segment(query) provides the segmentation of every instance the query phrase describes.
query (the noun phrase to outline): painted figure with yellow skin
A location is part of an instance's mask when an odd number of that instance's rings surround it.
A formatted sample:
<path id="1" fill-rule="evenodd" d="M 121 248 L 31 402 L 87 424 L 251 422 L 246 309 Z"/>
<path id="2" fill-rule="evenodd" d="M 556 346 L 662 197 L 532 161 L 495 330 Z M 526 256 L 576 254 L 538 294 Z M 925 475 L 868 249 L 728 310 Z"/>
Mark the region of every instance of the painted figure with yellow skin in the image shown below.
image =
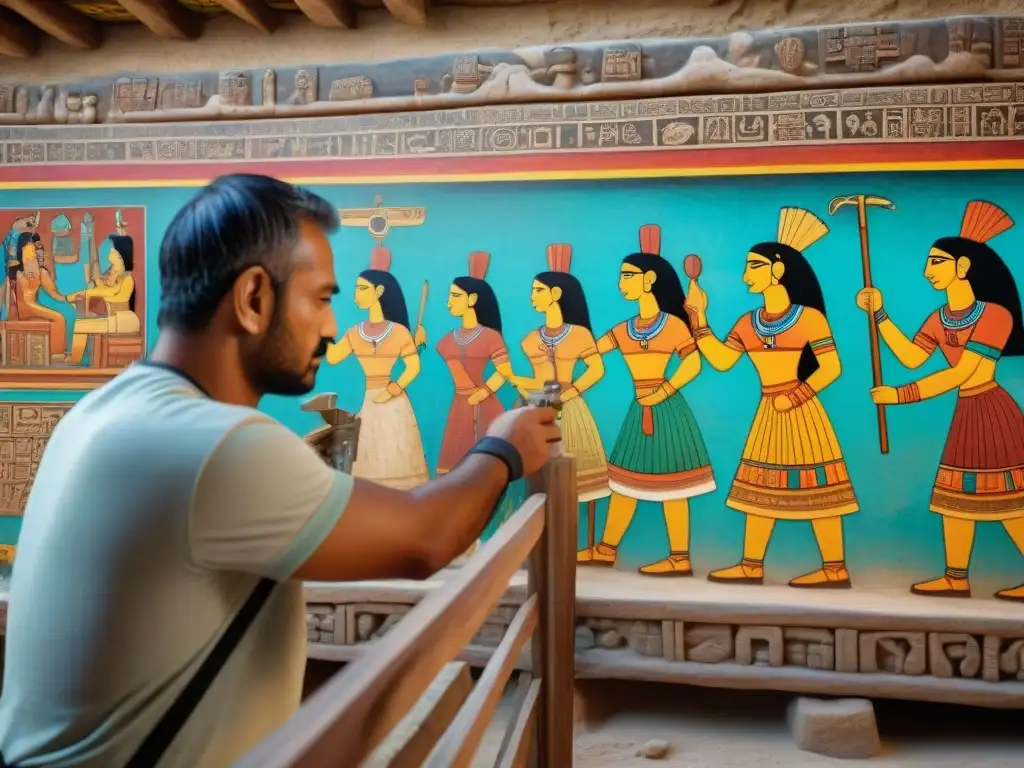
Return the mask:
<path id="1" fill-rule="evenodd" d="M 80 303 L 88 308 L 91 299 L 101 299 L 107 312 L 102 316 L 78 318 L 74 322 L 69 363 L 81 365 L 89 338 L 104 335 L 110 336 L 138 334 L 141 327 L 139 318 L 135 311 L 135 281 L 133 276 L 134 258 L 134 244 L 131 236 L 116 234 L 110 236 L 111 248 L 109 254 L 110 269 L 97 280 L 94 287 L 68 294 L 67 301 L 72 304 Z"/>
<path id="2" fill-rule="evenodd" d="M 609 481 L 612 492 L 606 525 L 600 543 L 577 554 L 578 562 L 609 566 L 615 563 L 619 544 L 632 521 L 639 499 L 661 503 L 671 552 L 666 558 L 639 568 L 641 574 L 656 576 L 692 576 L 689 548 L 689 498 L 711 492 L 716 488 L 707 450 L 694 416 L 680 390 L 700 373 L 701 364 L 689 327 L 689 319 L 685 309 L 686 298 L 677 273 L 660 254 L 661 234 L 658 225 L 645 225 L 640 232 L 641 252 L 625 257 L 620 266 L 619 289 L 624 298 L 637 304 L 638 315 L 616 326 L 600 338 L 596 347 L 602 355 L 618 350 L 623 356 L 634 384 L 634 396 L 609 459 Z M 682 361 L 671 375 L 666 375 L 671 358 L 678 357 Z"/>
<path id="3" fill-rule="evenodd" d="M 33 320 L 46 321 L 49 325 L 49 343 L 51 356 L 55 362 L 64 362 L 65 357 L 67 320 L 61 311 L 42 305 L 39 300 L 40 289 L 56 301 L 63 301 L 65 297 L 59 292 L 44 259 L 42 241 L 37 233 L 23 232 L 18 235 L 15 256 L 7 259 L 7 282 L 9 287 L 10 303 L 8 309 L 8 320 Z"/>
<path id="4" fill-rule="evenodd" d="M 536 275 L 531 287 L 531 303 L 534 310 L 544 315 L 544 323 L 524 338 L 522 348 L 532 367 L 531 376 L 511 379 L 525 398 L 528 391 L 539 391 L 549 381 L 557 381 L 561 388 L 561 425 L 564 447 L 576 460 L 578 502 L 588 504 L 588 517 L 592 522 L 596 500 L 609 496 L 607 461 L 598 427 L 582 395 L 603 377 L 604 367 L 593 337 L 588 304 L 580 282 L 571 273 L 572 247 L 568 244 L 552 244 L 547 247 L 548 270 Z M 576 376 L 576 369 L 581 362 L 584 369 Z"/>
<path id="5" fill-rule="evenodd" d="M 871 390 L 874 403 L 898 406 L 928 399 L 956 390 L 958 399 L 932 491 L 930 510 L 942 516 L 946 571 L 941 577 L 913 585 L 913 594 L 953 598 L 971 596 L 968 574 L 977 522 L 1000 522 L 1020 552 L 1024 555 L 1024 415 L 1014 399 L 995 380 L 997 363 L 1002 357 L 1024 355 L 1024 326 L 1018 289 L 1009 268 L 987 242 L 1014 225 L 1004 210 L 987 201 L 971 201 L 967 206 L 959 235 L 937 239 L 927 254 L 924 275 L 934 288 L 945 293 L 946 304 L 931 314 L 912 340 L 906 337 L 884 310 L 881 292 L 871 287 L 858 292 L 857 306 L 874 313 L 882 339 L 904 366 L 913 369 L 922 366 L 938 348 L 950 367 L 897 388 L 884 386 Z M 996 592 L 996 598 L 1024 602 L 1024 584 Z"/>
<path id="6" fill-rule="evenodd" d="M 368 319 L 348 329 L 338 342 L 329 346 L 326 357 L 329 364 L 337 364 L 354 354 L 366 377 L 366 390 L 360 414 L 361 425 L 356 458 L 351 474 L 399 489 L 408 489 L 425 483 L 429 478 L 418 424 L 406 390 L 421 371 L 421 360 L 410 328 L 405 298 L 397 281 L 388 271 L 391 259 L 390 250 L 379 245 L 373 249 L 370 269 L 363 271 L 356 280 L 355 305 L 368 313 Z M 405 368 L 397 379 L 393 378 L 393 371 L 400 358 Z"/>
<path id="7" fill-rule="evenodd" d="M 780 520 L 810 520 L 823 562 L 821 568 L 789 581 L 790 586 L 806 588 L 849 588 L 850 580 L 844 553 L 843 517 L 859 509 L 836 435 L 818 395 L 841 375 L 841 364 L 825 313 L 824 299 L 816 276 L 802 252 L 829 232 L 825 224 L 811 212 L 789 206 L 781 210 L 776 241 L 756 244 L 748 252 L 743 279 L 752 293 L 761 295 L 765 306 L 740 317 L 723 343 L 712 333 L 707 320 L 708 295 L 693 280 L 688 303 L 697 320 L 694 335 L 701 353 L 717 371 L 729 370 L 747 353 L 761 381 L 761 398 L 726 505 L 746 515 L 742 562 L 732 567 L 713 571 L 708 580 L 724 583 L 759 584 L 763 581 L 764 559 L 775 524 Z"/>

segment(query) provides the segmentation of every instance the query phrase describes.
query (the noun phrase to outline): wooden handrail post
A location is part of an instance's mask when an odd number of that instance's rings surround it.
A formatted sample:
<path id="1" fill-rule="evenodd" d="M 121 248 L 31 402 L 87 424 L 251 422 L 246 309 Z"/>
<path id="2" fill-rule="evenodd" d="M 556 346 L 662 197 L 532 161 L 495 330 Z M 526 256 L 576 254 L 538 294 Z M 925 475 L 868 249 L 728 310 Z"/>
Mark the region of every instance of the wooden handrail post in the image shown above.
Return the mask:
<path id="1" fill-rule="evenodd" d="M 530 479 L 531 493 L 546 493 L 545 530 L 530 559 L 529 576 L 529 591 L 538 595 L 540 611 L 538 627 L 532 646 L 533 677 L 541 679 L 541 693 L 537 722 L 537 747 L 535 752 L 537 768 L 571 768 L 574 756 L 573 710 L 574 694 L 575 595 L 578 508 L 575 458 L 569 455 L 560 455 L 551 458 L 537 476 Z"/>

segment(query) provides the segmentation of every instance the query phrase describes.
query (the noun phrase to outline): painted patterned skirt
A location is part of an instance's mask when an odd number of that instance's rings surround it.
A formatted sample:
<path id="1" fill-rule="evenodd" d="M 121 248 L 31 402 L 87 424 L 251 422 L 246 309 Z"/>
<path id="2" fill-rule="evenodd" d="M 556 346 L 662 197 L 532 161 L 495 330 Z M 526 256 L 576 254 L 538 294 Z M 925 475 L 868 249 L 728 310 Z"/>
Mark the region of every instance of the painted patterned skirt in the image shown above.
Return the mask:
<path id="1" fill-rule="evenodd" d="M 1024 415 L 1013 397 L 994 381 L 984 385 L 960 392 L 934 484 L 930 507 L 932 511 L 949 517 L 977 521 L 999 521 L 1024 517 Z"/>
<path id="2" fill-rule="evenodd" d="M 610 496 L 608 466 L 603 445 L 598 428 L 588 406 L 581 396 L 577 397 L 564 404 L 561 416 L 561 429 L 565 451 L 572 454 L 576 458 L 577 476 L 577 495 L 580 502 L 590 501 Z"/>
<path id="3" fill-rule="evenodd" d="M 437 471 L 439 475 L 451 471 L 486 433 L 487 427 L 505 410 L 497 396 L 490 396 L 476 406 L 469 404 L 469 397 L 472 392 L 457 392 L 450 407 L 438 461 Z"/>
<path id="4" fill-rule="evenodd" d="M 681 392 L 677 392 L 661 403 L 653 406 L 642 406 L 635 399 L 631 404 L 609 459 L 609 483 L 612 490 L 634 499 L 654 501 L 676 500 L 711 493 L 716 486 L 707 450 L 694 416 Z"/>
<path id="5" fill-rule="evenodd" d="M 758 407 L 726 505 L 738 511 L 768 518 L 787 520 L 810 520 L 850 514 L 859 509 L 836 435 L 822 404 L 816 397 L 789 411 L 781 412 L 774 407 L 774 399 L 779 392 L 764 392 Z"/>
<path id="6" fill-rule="evenodd" d="M 425 483 L 429 478 L 418 424 L 409 397 L 404 393 L 384 403 L 377 403 L 373 400 L 384 390 L 379 388 L 369 388 L 366 392 L 359 415 L 361 419 L 357 453 L 352 472 L 354 476 L 368 479 L 393 488 L 405 490 Z"/>

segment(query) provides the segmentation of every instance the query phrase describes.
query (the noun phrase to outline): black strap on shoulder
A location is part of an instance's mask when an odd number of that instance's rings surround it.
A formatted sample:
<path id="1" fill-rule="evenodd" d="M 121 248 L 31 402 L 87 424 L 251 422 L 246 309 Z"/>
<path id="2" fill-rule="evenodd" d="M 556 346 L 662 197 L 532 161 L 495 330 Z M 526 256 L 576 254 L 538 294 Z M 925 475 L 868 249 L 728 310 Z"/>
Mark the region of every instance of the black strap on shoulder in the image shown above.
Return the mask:
<path id="1" fill-rule="evenodd" d="M 240 642 L 268 599 L 277 582 L 263 577 L 210 653 L 177 698 L 164 714 L 127 764 L 125 768 L 156 768 L 159 761 L 188 720 Z"/>

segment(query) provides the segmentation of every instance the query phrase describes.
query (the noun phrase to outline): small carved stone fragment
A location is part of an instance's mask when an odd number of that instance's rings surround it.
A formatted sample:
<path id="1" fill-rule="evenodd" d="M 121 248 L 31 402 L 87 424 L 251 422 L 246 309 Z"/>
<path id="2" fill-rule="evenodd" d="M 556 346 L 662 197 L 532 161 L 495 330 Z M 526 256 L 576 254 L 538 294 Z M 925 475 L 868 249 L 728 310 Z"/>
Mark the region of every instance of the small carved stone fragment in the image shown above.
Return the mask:
<path id="1" fill-rule="evenodd" d="M 936 677 L 950 678 L 955 676 L 955 672 L 959 670 L 959 677 L 972 678 L 977 675 L 981 667 L 981 649 L 976 638 L 965 633 L 930 633 L 928 637 L 929 647 L 930 673 Z M 958 661 L 959 665 L 955 671 L 954 663 Z"/>
<path id="2" fill-rule="evenodd" d="M 642 51 L 639 45 L 629 44 L 605 49 L 602 57 L 601 82 L 614 82 L 637 81 L 642 79 Z"/>
<path id="3" fill-rule="evenodd" d="M 717 663 L 732 660 L 734 656 L 734 640 L 732 627 L 728 625 L 704 624 L 687 625 L 685 634 L 686 660 L 702 663 Z"/>
<path id="4" fill-rule="evenodd" d="M 11 114 L 14 110 L 14 87 L 9 85 L 0 85 L 0 114 Z"/>
<path id="5" fill-rule="evenodd" d="M 615 629 L 610 629 L 600 633 L 597 639 L 600 646 L 607 649 L 614 649 L 619 648 L 623 645 L 624 641 L 623 637 Z"/>
<path id="6" fill-rule="evenodd" d="M 859 654 L 860 672 L 866 673 L 885 672 L 915 676 L 924 674 L 927 668 L 927 645 L 925 632 L 860 632 L 859 637 Z"/>
<path id="7" fill-rule="evenodd" d="M 835 645 L 836 649 L 835 664 L 836 671 L 841 672 L 854 673 L 859 672 L 859 654 L 858 631 L 847 629 L 837 629 L 835 635 Z"/>
<path id="8" fill-rule="evenodd" d="M 635 652 L 643 656 L 661 657 L 663 653 L 662 631 L 660 622 L 635 621 L 628 634 L 630 648 Z"/>
<path id="9" fill-rule="evenodd" d="M 159 92 L 159 109 L 164 110 L 197 109 L 204 106 L 204 93 L 202 79 L 183 81 L 173 81 L 164 85 Z"/>
<path id="10" fill-rule="evenodd" d="M 575 647 L 576 651 L 583 651 L 591 649 L 595 646 L 596 640 L 594 633 L 587 625 L 581 624 L 576 627 L 575 632 Z"/>
<path id="11" fill-rule="evenodd" d="M 227 106 L 250 106 L 252 102 L 249 73 L 240 71 L 220 73 L 218 80 L 218 93 L 220 104 Z"/>
<path id="12" fill-rule="evenodd" d="M 668 755 L 669 749 L 669 743 L 662 739 L 651 739 L 646 742 L 639 751 L 639 755 L 647 759 L 658 760 L 664 759 Z"/>
<path id="13" fill-rule="evenodd" d="M 261 101 L 263 106 L 271 106 L 276 104 L 276 71 L 269 69 L 264 72 L 262 83 Z"/>
<path id="14" fill-rule="evenodd" d="M 451 92 L 461 94 L 472 93 L 480 87 L 482 81 L 478 56 L 472 54 L 456 56 L 453 64 Z"/>
<path id="15" fill-rule="evenodd" d="M 548 71 L 555 76 L 552 87 L 565 90 L 572 88 L 575 82 L 577 71 L 577 55 L 575 50 L 565 47 L 559 47 L 551 50 L 548 54 Z"/>
<path id="16" fill-rule="evenodd" d="M 787 717 L 791 733 L 799 749 L 833 758 L 844 759 L 866 759 L 875 755 L 881 746 L 873 706 L 868 699 L 855 699 L 824 700 L 800 697 L 791 704 Z"/>
<path id="17" fill-rule="evenodd" d="M 294 82 L 294 93 L 292 98 L 292 102 L 297 105 L 307 105 L 317 101 L 318 85 L 318 70 L 315 66 L 310 68 L 301 68 L 296 71 Z"/>
<path id="18" fill-rule="evenodd" d="M 430 94 L 430 79 L 426 77 L 417 77 L 414 79 L 413 92 L 414 97 L 421 97 Z"/>
<path id="19" fill-rule="evenodd" d="M 804 62 L 805 54 L 805 46 L 803 40 L 798 37 L 788 37 L 779 41 L 775 46 L 776 55 L 778 56 L 780 67 L 784 72 L 791 74 L 798 74 L 800 71 Z"/>
<path id="20" fill-rule="evenodd" d="M 737 631 L 735 638 L 735 657 L 737 662 L 744 665 L 750 665 L 759 661 L 756 656 L 756 648 L 755 644 L 759 641 L 767 644 L 767 655 L 766 664 L 775 667 L 781 667 L 784 662 L 783 630 L 779 627 L 757 626 L 741 626 Z"/>
<path id="21" fill-rule="evenodd" d="M 332 101 L 347 101 L 374 98 L 374 86 L 372 80 L 364 76 L 337 79 L 331 83 L 329 98 Z"/>
<path id="22" fill-rule="evenodd" d="M 1019 680 L 1024 680 L 1024 639 L 1015 639 L 1000 653 L 999 660 L 1000 669 L 1005 675 L 1013 676 Z"/>
<path id="23" fill-rule="evenodd" d="M 372 636 L 378 627 L 378 617 L 373 614 L 367 613 L 362 613 L 357 615 L 356 624 L 356 635 L 359 641 L 366 641 Z"/>
<path id="24" fill-rule="evenodd" d="M 783 629 L 785 652 L 785 663 L 794 666 L 800 666 L 817 670 L 834 670 L 836 666 L 836 650 L 833 632 L 827 629 L 795 627 Z"/>

